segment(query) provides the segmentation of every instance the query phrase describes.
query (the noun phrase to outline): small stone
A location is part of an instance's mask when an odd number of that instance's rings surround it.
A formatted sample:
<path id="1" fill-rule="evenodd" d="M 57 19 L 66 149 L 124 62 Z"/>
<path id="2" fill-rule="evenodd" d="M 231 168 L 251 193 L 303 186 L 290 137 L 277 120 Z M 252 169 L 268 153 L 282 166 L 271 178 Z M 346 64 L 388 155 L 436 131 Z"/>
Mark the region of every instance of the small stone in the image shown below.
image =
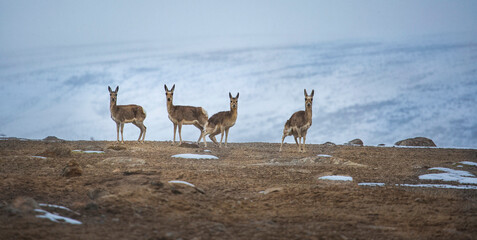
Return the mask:
<path id="1" fill-rule="evenodd" d="M 73 160 L 68 163 L 68 164 L 63 170 L 61 176 L 66 177 L 74 177 L 81 176 L 83 172 L 82 168 L 81 167 L 76 161 Z"/>
<path id="2" fill-rule="evenodd" d="M 40 207 L 38 203 L 32 198 L 28 197 L 17 197 L 7 209 L 8 213 L 12 215 L 15 215 L 27 213 L 31 213 L 36 209 L 40 209 Z"/>
<path id="3" fill-rule="evenodd" d="M 362 140 L 357 138 L 358 139 L 354 139 L 348 142 L 346 145 L 355 146 L 363 146 L 364 144 Z"/>

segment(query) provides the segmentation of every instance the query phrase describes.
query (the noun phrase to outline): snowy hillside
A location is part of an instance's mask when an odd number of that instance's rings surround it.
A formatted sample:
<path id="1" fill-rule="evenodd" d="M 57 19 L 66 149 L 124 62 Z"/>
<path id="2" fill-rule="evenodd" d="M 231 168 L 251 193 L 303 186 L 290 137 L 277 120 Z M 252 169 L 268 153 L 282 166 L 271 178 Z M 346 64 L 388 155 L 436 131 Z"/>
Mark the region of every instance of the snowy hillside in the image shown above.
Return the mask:
<path id="1" fill-rule="evenodd" d="M 275 45 L 240 43 L 229 47 L 197 46 L 182 44 L 157 45 L 150 43 L 111 44 L 46 49 L 0 54 L 0 135 L 39 139 L 51 135 L 70 140 L 116 140 L 115 123 L 110 119 L 108 85 L 114 88 L 119 84 L 118 104 L 140 104 L 148 111 L 145 123 L 147 128 L 146 140 L 172 140 L 172 124 L 167 116 L 165 95 L 163 85 L 177 84 L 173 103 L 180 105 L 203 106 L 210 116 L 216 112 L 229 109 L 228 93 L 240 93 L 237 124 L 230 130 L 229 142 L 280 142 L 284 124 L 293 112 L 304 109 L 303 89 L 315 90 L 313 109 L 313 125 L 307 135 L 307 143 L 322 143 L 329 141 L 340 144 L 359 137 L 366 145 L 391 144 L 404 138 L 422 136 L 433 139 L 438 146 L 477 148 L 477 42 L 434 41 L 429 43 L 415 40 L 390 43 L 358 41 Z M 197 139 L 199 132 L 194 126 L 184 126 L 183 139 L 191 141 Z M 139 134 L 138 128 L 128 123 L 125 128 L 125 139 L 136 140 Z M 292 136 L 286 140 L 293 143 Z"/>

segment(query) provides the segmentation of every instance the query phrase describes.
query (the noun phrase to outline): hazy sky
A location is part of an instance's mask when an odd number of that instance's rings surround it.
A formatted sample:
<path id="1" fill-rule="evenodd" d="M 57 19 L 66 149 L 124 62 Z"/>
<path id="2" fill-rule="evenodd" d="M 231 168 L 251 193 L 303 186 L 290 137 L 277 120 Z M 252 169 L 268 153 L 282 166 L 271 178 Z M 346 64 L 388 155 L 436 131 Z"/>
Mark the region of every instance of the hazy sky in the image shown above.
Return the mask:
<path id="1" fill-rule="evenodd" d="M 301 40 L 364 39 L 396 39 L 423 35 L 464 33 L 474 39 L 477 39 L 477 1 L 403 0 L 324 1 L 310 0 L 246 0 L 234 1 L 212 0 L 137 1 L 107 0 L 83 0 L 79 1 L 59 0 L 0 0 L 0 50 L 12 50 L 43 46 L 52 46 L 145 40 L 166 41 L 177 39 L 209 38 L 245 36 L 263 36 Z"/>

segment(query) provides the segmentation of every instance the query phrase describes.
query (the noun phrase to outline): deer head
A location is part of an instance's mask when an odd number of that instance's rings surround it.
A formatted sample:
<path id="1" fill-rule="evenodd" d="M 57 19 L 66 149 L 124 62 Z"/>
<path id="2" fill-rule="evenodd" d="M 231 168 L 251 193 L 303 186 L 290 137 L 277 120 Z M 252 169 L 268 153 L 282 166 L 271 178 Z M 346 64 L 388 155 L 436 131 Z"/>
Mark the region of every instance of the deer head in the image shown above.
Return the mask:
<path id="1" fill-rule="evenodd" d="M 306 89 L 304 89 L 305 100 L 305 104 L 307 108 L 311 108 L 312 106 L 313 98 L 314 94 L 314 90 L 312 90 L 311 95 L 308 95 Z"/>
<path id="2" fill-rule="evenodd" d="M 166 83 L 164 86 L 166 93 L 166 97 L 168 102 L 172 103 L 173 98 L 173 94 L 175 87 L 175 83 L 173 86 L 170 90 L 167 88 Z"/>
<path id="3" fill-rule="evenodd" d="M 233 110 L 237 109 L 238 105 L 238 102 L 239 94 L 238 92 L 235 98 L 233 97 L 232 96 L 230 92 L 229 91 L 230 104 L 230 108 Z"/>
<path id="4" fill-rule="evenodd" d="M 115 91 L 111 91 L 113 90 L 109 87 L 111 86 L 108 86 L 108 89 L 110 93 L 110 101 L 111 105 L 116 105 L 117 99 L 117 95 L 119 88 L 119 86 L 116 87 Z"/>

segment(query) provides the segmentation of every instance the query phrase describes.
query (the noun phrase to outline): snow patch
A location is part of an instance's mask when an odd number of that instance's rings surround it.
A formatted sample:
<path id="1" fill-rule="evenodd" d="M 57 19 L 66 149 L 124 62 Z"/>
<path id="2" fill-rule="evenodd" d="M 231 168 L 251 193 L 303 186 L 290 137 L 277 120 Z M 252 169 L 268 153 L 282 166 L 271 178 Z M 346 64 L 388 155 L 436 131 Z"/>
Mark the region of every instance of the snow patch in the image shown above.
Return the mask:
<path id="1" fill-rule="evenodd" d="M 43 213 L 43 215 L 36 215 L 37 218 L 45 218 L 50 220 L 54 222 L 63 222 L 71 224 L 82 224 L 81 222 L 70 218 L 61 216 L 56 214 L 53 214 L 47 211 L 40 209 L 35 209 L 36 212 Z"/>
<path id="2" fill-rule="evenodd" d="M 218 159 L 218 157 L 212 155 L 208 155 L 192 154 L 176 154 L 178 155 L 174 155 L 171 157 L 177 158 L 194 159 Z"/>
<path id="3" fill-rule="evenodd" d="M 353 180 L 352 177 L 348 176 L 333 175 L 331 176 L 323 176 L 318 179 L 324 180 L 341 181 L 351 181 Z"/>
<path id="4" fill-rule="evenodd" d="M 321 157 L 333 157 L 331 155 L 323 154 L 319 154 L 316 156 Z"/>
<path id="5" fill-rule="evenodd" d="M 43 159 L 47 159 L 47 157 L 39 156 L 31 156 L 34 158 Z"/>
<path id="6" fill-rule="evenodd" d="M 433 188 L 437 188 L 454 189 L 477 189 L 477 186 L 467 185 L 458 185 L 440 184 L 396 184 L 396 186 L 409 187 L 416 187 Z"/>
<path id="7" fill-rule="evenodd" d="M 169 183 L 176 184 L 183 184 L 188 186 L 196 188 L 195 187 L 195 185 L 185 181 L 177 180 L 172 180 L 170 181 L 169 182 Z"/>
<path id="8" fill-rule="evenodd" d="M 86 150 L 71 150 L 74 152 L 87 153 L 91 153 L 100 154 L 104 153 L 104 151 L 100 151 Z"/>
<path id="9" fill-rule="evenodd" d="M 453 181 L 458 182 L 462 184 L 477 184 L 477 178 L 472 174 L 466 171 L 460 170 L 455 170 L 447 168 L 439 167 L 434 167 L 436 168 L 431 168 L 428 170 L 436 170 L 444 172 L 445 173 L 441 173 L 427 174 L 419 176 L 419 179 L 424 180 L 432 180 L 449 181 Z"/>
<path id="10" fill-rule="evenodd" d="M 375 183 L 369 182 L 371 183 L 358 183 L 358 186 L 385 186 L 385 183 Z"/>
<path id="11" fill-rule="evenodd" d="M 43 207 L 56 208 L 64 210 L 75 213 L 76 214 L 80 215 L 80 214 L 66 207 L 52 204 L 48 204 L 40 203 L 38 205 Z"/>
<path id="12" fill-rule="evenodd" d="M 459 163 L 472 166 L 477 166 L 477 163 L 468 161 L 463 161 Z"/>

